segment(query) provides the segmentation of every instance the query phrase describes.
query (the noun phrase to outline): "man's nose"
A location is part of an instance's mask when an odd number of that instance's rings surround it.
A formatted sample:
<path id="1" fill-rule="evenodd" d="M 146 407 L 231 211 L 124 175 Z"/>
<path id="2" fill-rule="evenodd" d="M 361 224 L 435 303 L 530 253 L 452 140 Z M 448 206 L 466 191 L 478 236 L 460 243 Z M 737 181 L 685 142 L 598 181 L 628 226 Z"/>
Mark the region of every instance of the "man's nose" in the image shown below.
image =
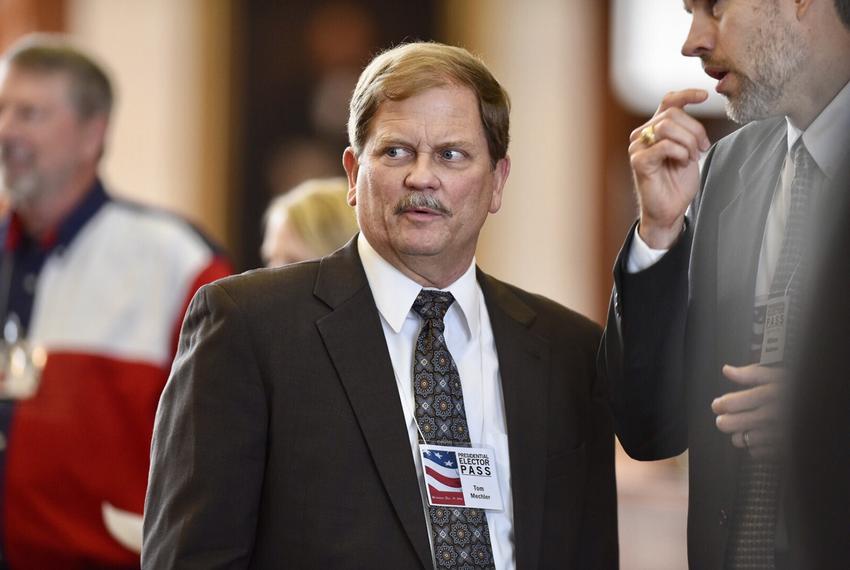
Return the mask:
<path id="1" fill-rule="evenodd" d="M 692 20 L 688 35 L 681 49 L 681 53 L 685 56 L 692 57 L 701 57 L 711 53 L 715 49 L 716 35 L 716 23 L 710 15 L 699 11 L 695 11 L 692 16 Z"/>
<path id="2" fill-rule="evenodd" d="M 435 166 L 433 157 L 428 153 L 418 153 L 416 158 L 410 165 L 410 169 L 405 178 L 405 185 L 411 189 L 424 190 L 437 188 L 440 184 L 440 180 L 435 171 Z"/>

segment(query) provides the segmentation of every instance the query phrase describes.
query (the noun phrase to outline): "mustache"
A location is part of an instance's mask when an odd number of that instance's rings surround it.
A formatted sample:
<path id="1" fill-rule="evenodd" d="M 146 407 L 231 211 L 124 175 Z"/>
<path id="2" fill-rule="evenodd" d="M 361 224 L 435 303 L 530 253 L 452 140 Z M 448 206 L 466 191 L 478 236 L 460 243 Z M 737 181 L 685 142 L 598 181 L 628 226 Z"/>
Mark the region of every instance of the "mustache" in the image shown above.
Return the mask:
<path id="1" fill-rule="evenodd" d="M 432 195 L 419 192 L 406 194 L 397 204 L 394 213 L 400 214 L 408 210 L 417 209 L 428 209 L 447 216 L 452 216 L 452 212 L 446 207 L 436 198 Z"/>
<path id="2" fill-rule="evenodd" d="M 732 68 L 729 62 L 715 59 L 713 59 L 711 55 L 704 55 L 700 57 L 701 64 L 703 68 L 710 67 L 721 68 L 731 70 Z"/>

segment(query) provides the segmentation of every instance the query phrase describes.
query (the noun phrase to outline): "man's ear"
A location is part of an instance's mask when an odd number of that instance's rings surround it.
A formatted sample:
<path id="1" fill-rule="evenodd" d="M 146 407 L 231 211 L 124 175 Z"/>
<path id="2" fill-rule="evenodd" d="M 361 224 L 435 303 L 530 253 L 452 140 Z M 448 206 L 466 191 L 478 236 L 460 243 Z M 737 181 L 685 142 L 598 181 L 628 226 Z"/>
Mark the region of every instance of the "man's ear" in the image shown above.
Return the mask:
<path id="1" fill-rule="evenodd" d="M 359 169 L 359 163 L 351 146 L 348 146 L 343 153 L 343 165 L 347 175 L 348 183 L 348 189 L 347 200 L 350 206 L 356 206 L 356 189 L 357 177 Z"/>
<path id="2" fill-rule="evenodd" d="M 794 7 L 796 15 L 798 21 L 802 20 L 806 14 L 812 7 L 813 0 L 794 0 Z"/>
<path id="3" fill-rule="evenodd" d="M 82 151 L 84 156 L 96 162 L 104 152 L 106 136 L 109 120 L 107 116 L 102 114 L 98 114 L 88 119 L 80 119 L 82 136 L 79 141 L 79 146 Z"/>
<path id="4" fill-rule="evenodd" d="M 494 169 L 493 189 L 489 211 L 492 215 L 498 212 L 501 206 L 503 189 L 510 172 L 511 164 L 510 157 L 507 155 L 498 161 Z"/>

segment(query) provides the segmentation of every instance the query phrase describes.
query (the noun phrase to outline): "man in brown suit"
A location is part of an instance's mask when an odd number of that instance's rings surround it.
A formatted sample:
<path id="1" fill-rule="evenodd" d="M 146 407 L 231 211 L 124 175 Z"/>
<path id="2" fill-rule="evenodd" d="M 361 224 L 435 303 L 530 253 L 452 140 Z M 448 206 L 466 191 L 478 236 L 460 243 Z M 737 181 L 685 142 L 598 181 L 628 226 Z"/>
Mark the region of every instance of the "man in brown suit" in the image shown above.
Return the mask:
<path id="1" fill-rule="evenodd" d="M 351 101 L 350 142 L 343 159 L 362 234 L 339 251 L 323 259 L 220 281 L 197 294 L 184 324 L 178 357 L 159 409 L 146 510 L 143 566 L 150 569 L 179 568 L 616 568 L 617 552 L 612 430 L 595 375 L 595 352 L 601 331 L 595 324 L 553 302 L 498 281 L 477 269 L 474 257 L 479 232 L 488 214 L 498 212 L 508 171 L 508 96 L 483 64 L 463 49 L 431 43 L 401 45 L 376 57 L 363 72 Z M 432 502 L 433 471 L 418 450 L 422 442 L 491 450 L 502 501 L 496 508 L 448 508 Z"/>

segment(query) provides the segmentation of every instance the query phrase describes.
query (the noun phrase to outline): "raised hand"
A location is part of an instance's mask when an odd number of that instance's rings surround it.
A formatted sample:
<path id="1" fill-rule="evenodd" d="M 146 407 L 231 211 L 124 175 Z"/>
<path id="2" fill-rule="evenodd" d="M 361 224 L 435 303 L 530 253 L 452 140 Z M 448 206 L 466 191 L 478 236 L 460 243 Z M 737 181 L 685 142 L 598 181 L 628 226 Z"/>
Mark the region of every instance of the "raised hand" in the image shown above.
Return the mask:
<path id="1" fill-rule="evenodd" d="M 639 235 L 653 249 L 667 249 L 675 242 L 682 230 L 685 212 L 697 193 L 699 185 L 699 171 L 698 162 L 701 152 L 707 151 L 710 144 L 703 125 L 684 111 L 686 105 L 704 102 L 708 96 L 706 91 L 697 88 L 667 93 L 651 120 L 631 132 L 629 152 L 640 209 Z"/>

